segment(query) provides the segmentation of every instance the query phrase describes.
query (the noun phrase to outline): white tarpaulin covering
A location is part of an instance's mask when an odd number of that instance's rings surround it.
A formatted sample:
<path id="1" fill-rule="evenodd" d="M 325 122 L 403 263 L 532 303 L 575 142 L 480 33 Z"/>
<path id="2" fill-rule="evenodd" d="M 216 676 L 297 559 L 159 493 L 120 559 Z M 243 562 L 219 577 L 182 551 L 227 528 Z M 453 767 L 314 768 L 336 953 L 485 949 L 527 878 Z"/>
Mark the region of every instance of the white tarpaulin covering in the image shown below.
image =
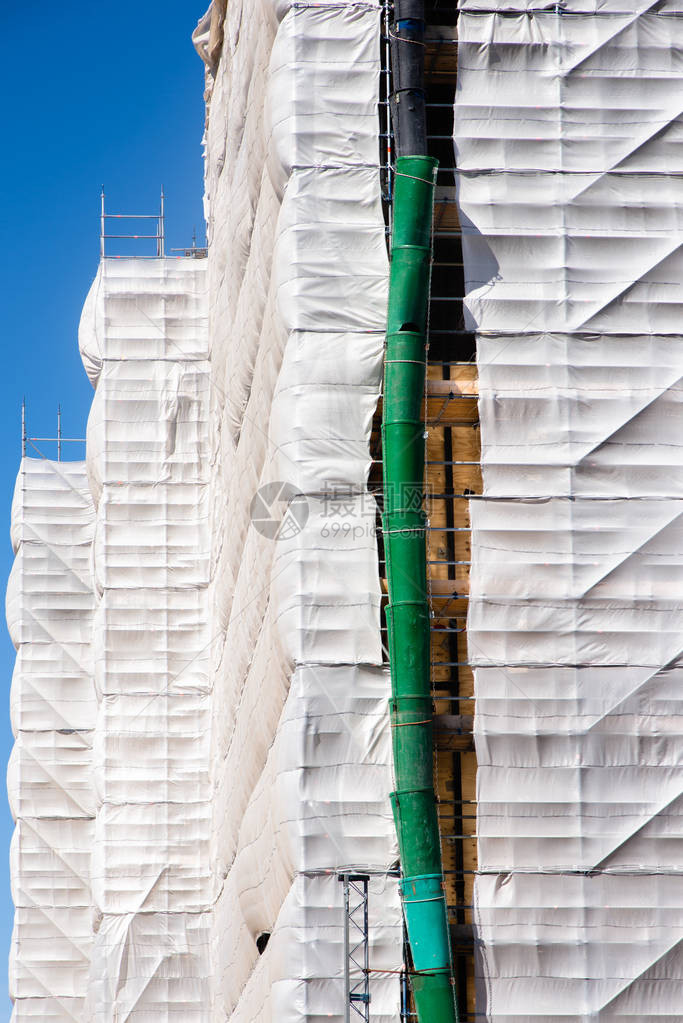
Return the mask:
<path id="1" fill-rule="evenodd" d="M 211 893 L 208 856 L 210 819 L 208 772 L 210 717 L 207 596 L 209 565 L 208 496 L 208 403 L 209 381 L 206 300 L 206 263 L 202 260 L 124 260 L 104 259 L 85 303 L 79 335 L 84 363 L 96 390 L 88 426 L 87 466 L 97 511 L 93 561 L 96 596 L 93 647 L 98 704 L 94 746 L 94 772 L 97 812 L 92 850 L 93 946 L 86 1020 L 98 1023 L 177 1021 L 203 1023 L 209 1019 L 209 932 Z"/>
<path id="2" fill-rule="evenodd" d="M 672 3 L 572 0 L 556 5 L 467 1 L 461 4 L 455 135 L 469 324 L 477 331 L 484 499 L 472 503 L 473 563 L 468 645 L 475 670 L 479 872 L 474 890 L 480 1012 L 494 1023 L 570 1020 L 680 1021 L 683 996 L 682 690 L 683 674 L 683 476 L 682 201 L 683 5 Z"/>
<path id="3" fill-rule="evenodd" d="M 36 458 L 23 458 L 12 504 L 12 541 L 16 556 L 7 591 L 7 621 L 17 654 L 11 692 L 12 724 L 16 740 L 8 770 L 9 800 L 16 823 L 10 853 L 15 919 L 10 962 L 10 992 L 15 1001 L 13 1023 L 41 1020 L 52 1023 L 84 1019 L 92 940 L 90 855 L 94 834 L 95 798 L 92 777 L 92 755 L 96 710 L 91 647 L 94 602 L 90 564 L 95 514 L 83 462 L 62 463 Z"/>
<path id="4" fill-rule="evenodd" d="M 301 3 L 231 0 L 226 9 L 222 55 L 215 74 L 207 77 L 206 206 L 209 229 L 209 304 L 212 387 L 212 561 L 211 582 L 213 713 L 211 772 L 213 791 L 212 865 L 216 886 L 212 937 L 213 1019 L 245 1023 L 300 1023 L 344 1019 L 342 887 L 335 876 L 344 868 L 370 871 L 370 964 L 373 971 L 400 970 L 402 931 L 395 879 L 385 876 L 397 856 L 390 805 L 391 751 L 387 704 L 391 684 L 381 656 L 374 500 L 367 490 L 371 422 L 380 387 L 388 266 L 380 196 L 378 120 L 380 13 L 377 3 Z M 304 510 L 276 542 L 250 525 L 250 503 L 259 485 L 281 481 L 303 496 L 292 506 Z M 372 972 L 370 1017 L 377 1023 L 398 1020 L 398 976 Z M 194 38 L 201 53 L 207 45 L 208 17 Z M 255 939 L 271 934 L 262 956 Z"/>
<path id="5" fill-rule="evenodd" d="M 10 786 L 19 823 L 14 866 L 20 953 L 12 981 L 29 1018 L 90 1023 L 302 1023 L 345 1019 L 342 870 L 368 872 L 372 1023 L 397 1023 L 403 926 L 395 876 L 396 840 L 388 794 L 392 788 L 388 671 L 382 662 L 375 502 L 367 487 L 371 425 L 380 387 L 388 269 L 380 191 L 378 121 L 380 10 L 376 3 L 294 4 L 272 0 L 232 1 L 201 21 L 195 41 L 216 72 L 207 77 L 206 200 L 210 242 L 208 260 L 104 259 L 84 306 L 79 339 L 84 364 L 96 391 L 88 427 L 87 467 L 48 471 L 73 474 L 80 505 L 61 509 L 62 482 L 29 478 L 50 492 L 49 511 L 64 534 L 66 566 L 84 559 L 81 619 L 69 610 L 69 633 L 36 634 L 37 608 L 65 628 L 49 587 L 31 583 L 18 606 L 17 579 L 28 579 L 22 517 L 14 513 L 15 542 L 21 544 L 10 590 L 10 621 L 20 652 L 13 694 L 18 740 Z M 83 673 L 62 664 L 76 642 Z M 221 11 L 225 12 L 222 52 L 216 64 Z M 263 484 L 274 484 L 252 508 L 255 492 Z"/>

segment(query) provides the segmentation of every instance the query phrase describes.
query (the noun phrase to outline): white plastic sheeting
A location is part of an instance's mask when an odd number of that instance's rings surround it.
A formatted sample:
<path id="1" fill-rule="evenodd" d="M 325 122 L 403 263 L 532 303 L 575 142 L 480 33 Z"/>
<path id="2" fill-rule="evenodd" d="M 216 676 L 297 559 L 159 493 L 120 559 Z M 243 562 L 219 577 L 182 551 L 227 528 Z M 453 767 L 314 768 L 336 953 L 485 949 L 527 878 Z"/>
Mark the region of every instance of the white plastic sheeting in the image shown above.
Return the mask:
<path id="1" fill-rule="evenodd" d="M 48 550 L 26 546 L 24 517 L 15 512 L 13 531 L 20 548 L 9 596 L 9 617 L 20 652 L 12 699 L 19 735 L 10 781 L 19 827 L 15 850 L 19 960 L 14 963 L 17 1017 L 106 1023 L 161 1020 L 291 1023 L 345 1018 L 342 870 L 369 872 L 372 1023 L 397 1021 L 403 926 L 393 868 L 398 854 L 388 794 L 392 787 L 388 670 L 382 665 L 375 501 L 367 489 L 371 424 L 380 388 L 388 268 L 380 192 L 378 120 L 380 9 L 376 3 L 292 4 L 267 0 L 243 5 L 235 0 L 226 6 L 221 59 L 207 79 L 206 200 L 210 238 L 209 259 L 104 259 L 85 303 L 79 335 L 82 359 L 96 391 L 88 426 L 87 468 L 25 462 L 21 478 L 50 493 L 50 508 L 37 507 L 63 545 L 69 587 L 58 598 L 32 583 L 32 572 L 53 570 Z M 300 513 L 277 540 L 251 523 L 250 508 L 259 485 L 288 482 Z M 196 40 L 201 53 L 220 38 L 216 17 L 202 19 Z M 71 504 L 62 502 L 62 481 L 69 478 Z M 277 529 L 284 509 L 275 501 L 271 509 Z M 272 935 L 261 957 L 255 938 Z"/>
<path id="2" fill-rule="evenodd" d="M 683 900 L 681 822 L 682 493 L 681 170 L 683 24 L 680 4 L 589 0 L 559 4 L 467 2 L 461 4 L 455 135 L 470 327 L 477 330 L 484 500 L 472 502 L 473 560 L 468 649 L 475 669 L 479 873 L 474 890 L 480 1010 L 488 1021 L 680 1020 L 683 983 Z"/>
<path id="3" fill-rule="evenodd" d="M 342 889 L 336 874 L 344 868 L 370 871 L 370 958 L 372 971 L 400 969 L 402 932 L 396 881 L 386 875 L 398 855 L 388 795 L 392 787 L 387 702 L 391 686 L 381 658 L 374 498 L 367 492 L 370 429 L 380 387 L 388 266 L 380 196 L 378 119 L 380 11 L 376 3 L 233 2 L 227 5 L 222 54 L 215 74 L 207 75 L 206 206 L 209 229 L 209 304 L 212 388 L 212 560 L 211 583 L 213 714 L 211 770 L 213 790 L 212 867 L 217 885 L 212 939 L 213 1019 L 246 1023 L 287 1023 L 344 1018 Z M 250 526 L 250 504 L 258 486 L 281 480 L 293 486 L 306 513 L 276 542 Z M 371 1019 L 385 1023 L 398 1019 L 398 976 L 372 972 Z M 194 37 L 201 54 L 206 46 L 207 17 Z M 264 932 L 271 935 L 262 957 L 255 941 Z"/>
<path id="4" fill-rule="evenodd" d="M 94 620 L 93 646 L 98 703 L 94 745 L 94 772 L 97 812 L 92 850 L 93 944 L 86 1018 L 94 1023 L 157 1020 L 207 1021 L 209 1017 L 209 946 L 211 891 L 208 856 L 210 817 L 208 774 L 210 707 L 208 668 L 209 631 L 207 592 L 209 569 L 208 492 L 208 403 L 209 381 L 206 299 L 206 263 L 202 260 L 110 260 L 103 260 L 84 307 L 79 336 L 83 360 L 96 390 L 88 425 L 87 466 L 97 511 L 93 562 L 97 607 Z"/>
<path id="5" fill-rule="evenodd" d="M 91 648 L 94 601 L 91 581 L 90 560 L 95 516 L 83 462 L 59 463 L 37 458 L 23 458 L 12 504 L 12 541 L 16 556 L 7 591 L 7 621 L 17 654 L 11 692 L 12 723 L 16 740 L 8 770 L 9 801 L 17 824 L 11 844 L 11 875 L 15 914 L 10 963 L 10 991 L 15 1002 L 13 1022 L 33 1020 L 55 1021 L 84 1020 L 92 939 L 90 854 L 94 832 L 95 798 L 92 777 L 92 750 L 96 711 Z"/>

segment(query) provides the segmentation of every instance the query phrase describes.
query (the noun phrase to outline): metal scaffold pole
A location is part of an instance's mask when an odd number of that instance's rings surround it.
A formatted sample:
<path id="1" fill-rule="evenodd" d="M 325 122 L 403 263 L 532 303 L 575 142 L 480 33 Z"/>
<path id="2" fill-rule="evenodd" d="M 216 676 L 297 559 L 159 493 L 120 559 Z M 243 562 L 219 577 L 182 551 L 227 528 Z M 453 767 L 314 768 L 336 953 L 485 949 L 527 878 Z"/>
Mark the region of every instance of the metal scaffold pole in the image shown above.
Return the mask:
<path id="1" fill-rule="evenodd" d="M 158 212 L 150 214 L 122 213 L 107 213 L 105 207 L 105 193 L 103 185 L 101 190 L 100 219 L 100 256 L 102 260 L 107 256 L 116 259 L 127 258 L 148 259 L 165 257 L 165 192 L 162 184 L 160 194 L 160 202 Z M 137 252 L 134 256 L 129 253 L 107 254 L 106 245 L 109 240 L 129 242 L 155 242 L 154 254 L 152 255 Z M 135 231 L 137 232 L 125 233 L 125 227 L 136 221 L 153 222 L 154 233 Z M 108 227 L 109 222 L 114 222 L 115 228 Z"/>
<path id="2" fill-rule="evenodd" d="M 343 885 L 344 909 L 344 982 L 345 1000 L 344 1015 L 345 1023 L 350 1023 L 353 1014 L 367 1023 L 370 1022 L 369 949 L 368 898 L 369 874 L 340 874 L 339 880 Z"/>
<path id="3" fill-rule="evenodd" d="M 162 184 L 160 198 L 160 210 L 158 230 L 159 237 L 158 240 L 157 253 L 159 257 L 163 258 L 165 255 L 165 212 L 164 208 L 165 200 L 163 185 Z"/>
<path id="4" fill-rule="evenodd" d="M 105 203 L 105 198 L 104 185 L 102 185 L 101 194 L 101 206 L 100 219 L 101 223 L 100 238 L 100 258 L 103 259 L 105 255 L 105 242 L 106 226 Z"/>

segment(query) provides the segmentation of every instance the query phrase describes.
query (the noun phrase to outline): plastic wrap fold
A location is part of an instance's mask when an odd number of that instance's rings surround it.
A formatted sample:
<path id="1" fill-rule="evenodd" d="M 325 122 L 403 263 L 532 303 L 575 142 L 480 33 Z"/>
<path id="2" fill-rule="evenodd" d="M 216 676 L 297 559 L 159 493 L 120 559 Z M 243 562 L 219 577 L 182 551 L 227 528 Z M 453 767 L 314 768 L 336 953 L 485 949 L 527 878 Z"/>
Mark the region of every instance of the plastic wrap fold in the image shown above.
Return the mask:
<path id="1" fill-rule="evenodd" d="M 558 5 L 462 2 L 455 133 L 469 325 L 477 335 L 484 497 L 471 503 L 473 540 L 469 651 L 475 670 L 479 872 L 474 888 L 481 1018 L 509 1023 L 582 1019 L 659 1021 L 680 1019 L 683 960 L 683 870 L 681 775 L 683 612 L 682 454 L 681 221 L 683 27 L 680 4 L 575 0 Z"/>

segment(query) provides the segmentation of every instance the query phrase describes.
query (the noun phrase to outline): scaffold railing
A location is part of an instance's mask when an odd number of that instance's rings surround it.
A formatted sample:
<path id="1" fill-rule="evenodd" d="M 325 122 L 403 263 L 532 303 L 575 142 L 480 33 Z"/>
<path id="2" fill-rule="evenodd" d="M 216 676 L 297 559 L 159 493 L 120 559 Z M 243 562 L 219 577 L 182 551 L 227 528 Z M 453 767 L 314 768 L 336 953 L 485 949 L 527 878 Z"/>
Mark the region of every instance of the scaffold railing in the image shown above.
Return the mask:
<path id="1" fill-rule="evenodd" d="M 107 213 L 105 207 L 105 196 L 104 185 L 101 190 L 100 235 L 100 258 L 130 258 L 123 255 L 113 255 L 105 250 L 107 240 L 156 241 L 156 252 L 152 255 L 144 255 L 136 254 L 135 258 L 163 258 L 165 254 L 165 198 L 163 184 L 160 193 L 160 204 L 158 213 L 148 214 L 137 214 Z M 155 233 L 110 233 L 108 221 L 127 222 L 134 221 L 149 221 L 156 222 Z"/>
<path id="2" fill-rule="evenodd" d="M 62 445 L 74 443 L 86 444 L 86 438 L 64 437 L 62 430 L 62 416 L 61 403 L 57 408 L 57 430 L 55 436 L 30 436 L 27 431 L 26 408 L 26 402 L 23 398 L 21 408 L 21 433 L 22 459 L 27 456 L 29 448 L 33 448 L 38 457 L 46 457 L 43 452 L 38 449 L 37 444 L 42 443 L 56 444 L 57 456 L 57 461 L 62 461 Z"/>

